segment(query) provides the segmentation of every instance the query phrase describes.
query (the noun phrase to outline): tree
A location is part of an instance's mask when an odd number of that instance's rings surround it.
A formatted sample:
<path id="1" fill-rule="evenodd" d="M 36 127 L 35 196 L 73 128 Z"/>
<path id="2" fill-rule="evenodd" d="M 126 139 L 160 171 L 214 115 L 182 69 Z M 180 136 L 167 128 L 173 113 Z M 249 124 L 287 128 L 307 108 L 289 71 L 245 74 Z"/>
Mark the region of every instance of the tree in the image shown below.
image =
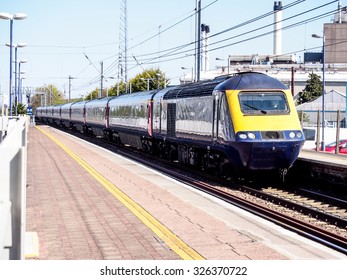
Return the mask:
<path id="1" fill-rule="evenodd" d="M 84 99 L 86 100 L 90 100 L 98 98 L 99 96 L 100 89 L 97 88 L 91 92 L 87 95 L 86 95 Z M 103 90 L 103 95 L 102 97 L 106 96 L 106 91 Z"/>
<path id="2" fill-rule="evenodd" d="M 169 80 L 165 78 L 165 74 L 159 69 L 150 69 L 144 71 L 136 76 L 132 79 L 130 80 L 132 91 L 135 92 L 150 90 L 160 89 L 165 87 Z"/>
<path id="3" fill-rule="evenodd" d="M 317 74 L 311 73 L 310 74 L 305 87 L 303 91 L 299 93 L 299 97 L 297 103 L 300 104 L 311 101 L 322 95 L 322 89 L 323 91 L 322 83 L 319 76 Z"/>
<path id="4" fill-rule="evenodd" d="M 116 96 L 121 94 L 125 94 L 127 91 L 127 86 L 122 80 L 121 82 L 110 88 L 108 94 L 110 96 Z"/>
<path id="5" fill-rule="evenodd" d="M 18 103 L 17 106 L 17 114 L 20 115 L 25 115 L 27 112 L 26 107 L 27 106 L 21 103 Z"/>
<path id="6" fill-rule="evenodd" d="M 46 106 L 62 104 L 66 102 L 63 95 L 61 91 L 59 91 L 57 87 L 51 84 L 36 88 L 33 96 L 31 96 L 31 105 L 33 109 L 33 110 L 38 107 L 48 105 Z"/>
<path id="7" fill-rule="evenodd" d="M 129 80 L 128 84 L 121 82 L 117 84 L 110 89 L 108 93 L 109 96 L 118 95 L 133 92 L 138 92 L 150 90 L 160 89 L 166 87 L 170 80 L 166 78 L 164 73 L 159 69 L 148 69 L 137 75 L 133 78 Z"/>
<path id="8" fill-rule="evenodd" d="M 12 104 L 12 116 L 25 115 L 27 112 L 26 107 L 27 106 L 21 103 L 19 101 L 16 106 L 16 104 Z"/>

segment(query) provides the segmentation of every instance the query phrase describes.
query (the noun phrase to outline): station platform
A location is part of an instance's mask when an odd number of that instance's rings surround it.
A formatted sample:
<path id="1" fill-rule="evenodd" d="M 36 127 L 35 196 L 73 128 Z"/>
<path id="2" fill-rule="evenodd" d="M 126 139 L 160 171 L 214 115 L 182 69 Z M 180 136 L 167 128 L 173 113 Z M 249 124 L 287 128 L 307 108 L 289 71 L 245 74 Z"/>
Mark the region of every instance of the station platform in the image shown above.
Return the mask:
<path id="1" fill-rule="evenodd" d="M 298 159 L 301 160 L 308 161 L 325 164 L 328 165 L 333 165 L 347 168 L 347 155 L 324 152 L 317 151 L 305 149 L 302 149 L 300 153 Z"/>
<path id="2" fill-rule="evenodd" d="M 343 187 L 347 187 L 347 155 L 343 154 L 338 154 L 318 151 L 303 149 L 300 153 L 298 157 L 291 170 L 294 174 L 294 176 L 300 175 L 301 178 L 306 177 L 314 178 L 323 182 L 333 183 L 339 185 Z"/>
<path id="3" fill-rule="evenodd" d="M 30 128 L 28 134 L 28 147 L 26 224 L 27 238 L 32 247 L 26 249 L 26 259 L 52 260 L 88 259 L 107 260 L 257 260 L 346 259 L 345 255 L 299 236 L 276 225 L 186 186 L 146 167 L 48 126 L 41 125 Z"/>

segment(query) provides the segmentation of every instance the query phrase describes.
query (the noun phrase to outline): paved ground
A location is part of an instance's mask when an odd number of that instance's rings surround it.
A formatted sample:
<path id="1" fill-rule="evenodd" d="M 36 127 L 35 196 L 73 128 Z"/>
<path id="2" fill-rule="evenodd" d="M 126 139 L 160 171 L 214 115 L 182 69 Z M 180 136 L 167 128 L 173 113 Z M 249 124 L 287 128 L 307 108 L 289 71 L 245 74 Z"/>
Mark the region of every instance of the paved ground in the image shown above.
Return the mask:
<path id="1" fill-rule="evenodd" d="M 39 259 L 148 259 L 153 260 L 181 258 L 142 222 L 72 158 L 39 130 L 30 127 L 28 148 L 27 231 L 37 232 L 39 243 Z M 219 203 L 210 198 L 188 189 L 180 184 L 127 160 L 68 137 L 53 129 L 45 126 L 39 126 L 78 155 L 110 181 L 202 256 L 207 259 L 228 259 L 232 260 L 255 259 L 323 259 L 340 258 L 340 255 L 315 245 L 306 242 L 289 233 L 284 233 L 273 225 L 262 222 L 258 223 L 251 215 L 241 214 L 238 210 Z"/>
<path id="2" fill-rule="evenodd" d="M 30 129 L 28 149 L 27 212 L 27 231 L 37 232 L 39 240 L 39 259 L 176 259 L 180 258 L 166 246 L 157 240 L 151 231 L 143 224 L 105 189 L 86 171 L 67 154 L 48 138 L 36 129 Z"/>

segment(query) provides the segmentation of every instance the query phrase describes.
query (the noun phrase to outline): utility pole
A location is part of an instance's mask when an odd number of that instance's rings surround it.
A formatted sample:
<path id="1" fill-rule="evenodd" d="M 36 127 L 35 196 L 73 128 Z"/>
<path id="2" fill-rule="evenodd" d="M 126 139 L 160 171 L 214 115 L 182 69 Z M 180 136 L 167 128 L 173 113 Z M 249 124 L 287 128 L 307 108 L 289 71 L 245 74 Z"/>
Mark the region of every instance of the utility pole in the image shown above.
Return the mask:
<path id="1" fill-rule="evenodd" d="M 127 0 L 122 0 L 120 9 L 121 11 L 120 19 L 119 34 L 119 45 L 118 64 L 118 84 L 123 81 L 126 85 L 128 81 L 127 56 Z M 117 92 L 119 93 L 119 91 L 117 88 Z"/>
<path id="2" fill-rule="evenodd" d="M 69 75 L 69 89 L 68 102 L 70 102 L 71 96 L 71 80 L 74 79 L 70 76 L 72 75 Z"/>
<path id="3" fill-rule="evenodd" d="M 99 98 L 103 97 L 102 96 L 103 88 L 103 81 L 104 77 L 103 72 L 103 61 L 100 62 L 101 66 L 101 82 L 100 89 Z"/>
<path id="4" fill-rule="evenodd" d="M 201 59 L 201 33 L 200 29 L 201 23 L 201 0 L 197 0 L 196 3 L 196 28 L 195 26 L 196 31 L 195 58 L 195 66 L 196 64 L 195 72 L 196 70 L 195 76 L 196 76 L 195 80 L 198 81 L 200 80 L 200 71 L 201 65 L 200 67 Z"/>

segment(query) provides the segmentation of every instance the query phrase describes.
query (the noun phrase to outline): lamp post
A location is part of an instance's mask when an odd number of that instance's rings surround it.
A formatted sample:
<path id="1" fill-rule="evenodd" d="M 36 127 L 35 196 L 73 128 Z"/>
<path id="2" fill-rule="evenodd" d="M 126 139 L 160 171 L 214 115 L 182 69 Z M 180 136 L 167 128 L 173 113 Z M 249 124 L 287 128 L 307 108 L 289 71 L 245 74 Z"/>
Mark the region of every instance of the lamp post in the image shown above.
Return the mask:
<path id="1" fill-rule="evenodd" d="M 17 49 L 20 48 L 24 47 L 27 45 L 24 43 L 14 44 L 12 45 L 8 43 L 6 43 L 6 46 L 11 47 L 15 49 L 15 62 L 14 60 L 15 66 L 15 78 L 14 95 L 14 101 L 15 111 L 15 115 L 17 115 L 17 110 L 18 98 L 17 83 Z"/>
<path id="2" fill-rule="evenodd" d="M 20 13 L 12 14 L 14 15 L 7 13 L 2 13 L 1 11 L 0 15 L 0 19 L 10 20 L 10 71 L 9 90 L 9 102 L 10 112 L 10 116 L 12 116 L 12 60 L 13 34 L 13 20 L 21 20 L 26 18 L 27 16 L 26 14 Z"/>
<path id="3" fill-rule="evenodd" d="M 161 75 L 160 73 L 156 73 L 157 79 L 157 84 L 158 82 L 157 87 L 159 90 L 161 87 L 160 82 L 163 81 L 163 88 L 166 88 L 166 85 L 165 76 Z"/>
<path id="4" fill-rule="evenodd" d="M 115 77 L 111 76 L 107 77 L 104 77 L 106 82 L 108 82 L 108 79 L 115 79 Z M 108 88 L 107 86 L 106 91 L 106 97 L 108 97 L 109 86 Z"/>
<path id="5" fill-rule="evenodd" d="M 29 62 L 28 61 L 27 59 L 23 59 L 19 61 L 18 66 L 18 90 L 17 88 L 18 102 L 20 102 L 21 104 L 22 100 L 22 96 L 21 89 L 22 89 L 21 84 L 21 74 L 24 74 L 24 72 L 21 72 L 21 64 Z"/>
<path id="6" fill-rule="evenodd" d="M 227 59 L 227 61 L 228 67 L 227 65 L 228 69 L 228 76 L 230 73 L 230 62 L 231 56 L 229 55 Z M 225 59 L 219 58 L 218 57 L 214 59 L 217 61 L 225 61 Z"/>
<path id="7" fill-rule="evenodd" d="M 322 100 L 322 133 L 321 150 L 324 151 L 325 151 L 325 136 L 324 132 L 325 124 L 325 85 L 325 36 L 323 32 L 323 36 L 320 36 L 316 34 L 312 34 L 313 39 L 314 38 L 318 38 L 323 40 L 322 53 L 323 51 L 323 79 Z"/>
<path id="8" fill-rule="evenodd" d="M 148 78 L 141 78 L 141 80 L 146 81 L 147 81 L 147 91 L 149 91 L 149 81 L 152 79 Z"/>
<path id="9" fill-rule="evenodd" d="M 185 67 L 181 67 L 182 70 L 191 70 L 191 81 L 192 83 L 194 79 L 193 75 L 194 77 L 194 68 L 193 67 L 189 68 Z M 184 85 L 186 83 L 185 74 L 184 77 L 185 80 L 184 81 Z"/>

